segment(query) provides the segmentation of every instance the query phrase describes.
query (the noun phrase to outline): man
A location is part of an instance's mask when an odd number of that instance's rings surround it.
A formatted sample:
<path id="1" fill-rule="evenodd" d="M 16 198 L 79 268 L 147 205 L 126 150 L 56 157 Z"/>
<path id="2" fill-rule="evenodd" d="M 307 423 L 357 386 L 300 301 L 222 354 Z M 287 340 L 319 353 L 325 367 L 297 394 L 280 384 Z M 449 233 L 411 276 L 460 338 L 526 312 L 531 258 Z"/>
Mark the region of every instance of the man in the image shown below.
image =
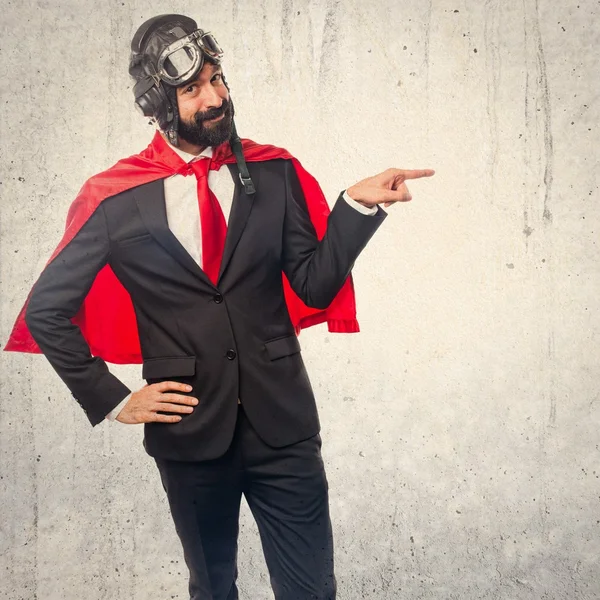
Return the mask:
<path id="1" fill-rule="evenodd" d="M 34 287 L 26 308 L 26 326 L 20 318 L 7 349 L 36 351 L 30 333 L 95 425 L 106 418 L 128 424 L 145 423 L 144 446 L 157 463 L 190 574 L 189 589 L 192 600 L 229 600 L 238 598 L 236 557 L 240 500 L 244 493 L 258 526 L 276 599 L 335 599 L 332 539 L 317 410 L 296 337 L 298 328 L 326 320 L 333 331 L 356 331 L 350 272 L 355 260 L 386 215 L 378 205 L 411 200 L 404 179 L 433 175 L 433 171 L 390 170 L 357 183 L 341 195 L 325 223 L 326 206 L 316 183 L 287 151 L 239 140 L 235 131 L 233 106 L 221 67 L 222 52 L 213 36 L 200 30 L 192 19 L 179 15 L 161 15 L 144 23 L 133 37 L 130 68 L 137 108 L 157 121 L 161 131 L 145 151 L 88 180 L 70 211 L 65 237 Z M 108 370 L 105 362 L 143 362 L 143 375 L 149 384 L 133 393 Z"/>

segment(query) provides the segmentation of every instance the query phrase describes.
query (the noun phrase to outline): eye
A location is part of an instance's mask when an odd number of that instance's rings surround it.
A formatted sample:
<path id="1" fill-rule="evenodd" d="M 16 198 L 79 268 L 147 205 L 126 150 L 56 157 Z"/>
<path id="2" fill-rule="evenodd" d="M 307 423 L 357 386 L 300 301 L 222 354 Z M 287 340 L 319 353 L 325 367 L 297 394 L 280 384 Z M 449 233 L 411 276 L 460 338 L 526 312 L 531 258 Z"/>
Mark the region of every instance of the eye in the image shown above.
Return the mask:
<path id="1" fill-rule="evenodd" d="M 196 86 L 195 84 L 191 84 L 193 85 L 189 85 L 184 91 L 184 93 L 191 93 L 195 90 Z"/>
<path id="2" fill-rule="evenodd" d="M 212 80 L 213 82 L 218 80 L 219 81 L 223 80 L 222 79 L 222 73 L 217 73 L 213 76 Z"/>

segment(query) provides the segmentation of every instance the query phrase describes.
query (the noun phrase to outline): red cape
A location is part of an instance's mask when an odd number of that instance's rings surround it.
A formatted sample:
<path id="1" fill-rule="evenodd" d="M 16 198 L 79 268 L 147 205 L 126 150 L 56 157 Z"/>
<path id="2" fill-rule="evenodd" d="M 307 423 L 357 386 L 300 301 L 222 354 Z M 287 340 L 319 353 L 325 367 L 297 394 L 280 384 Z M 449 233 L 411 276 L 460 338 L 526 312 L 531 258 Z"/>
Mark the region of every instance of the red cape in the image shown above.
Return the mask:
<path id="1" fill-rule="evenodd" d="M 92 353 L 108 362 L 120 364 L 141 363 L 142 359 L 136 320 L 131 298 L 107 264 L 98 274 L 73 322 L 79 325 Z M 121 160 L 107 170 L 96 175 L 87 180 L 69 209 L 64 235 L 47 264 L 51 262 L 73 238 L 102 201 L 128 189 L 170 176 L 185 168 L 186 164 L 157 132 L 149 146 L 140 153 Z M 297 333 L 303 328 L 327 321 L 329 332 L 350 333 L 359 331 L 352 278 L 348 279 L 330 306 L 325 311 L 307 307 L 292 290 L 286 277 L 283 275 L 285 297 L 291 319 Z M 249 162 L 270 160 L 278 158 L 290 159 L 294 165 L 305 196 L 310 217 L 319 238 L 324 235 L 330 210 L 317 182 L 288 151 L 269 145 L 261 145 L 246 139 L 242 140 L 245 158 Z M 41 353 L 24 320 L 28 299 L 20 312 L 4 351 Z M 222 165 L 236 162 L 229 145 L 225 143 L 215 149 L 210 169 L 219 169 Z"/>

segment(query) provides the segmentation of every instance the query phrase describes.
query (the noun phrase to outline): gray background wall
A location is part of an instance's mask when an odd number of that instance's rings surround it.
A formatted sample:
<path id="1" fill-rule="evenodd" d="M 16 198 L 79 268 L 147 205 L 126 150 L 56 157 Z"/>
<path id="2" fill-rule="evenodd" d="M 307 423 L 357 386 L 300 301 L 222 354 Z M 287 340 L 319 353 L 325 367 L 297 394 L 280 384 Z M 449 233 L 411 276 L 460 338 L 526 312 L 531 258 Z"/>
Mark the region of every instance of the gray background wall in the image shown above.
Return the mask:
<path id="1" fill-rule="evenodd" d="M 215 33 L 228 54 L 225 67 L 236 103 L 241 135 L 290 149 L 319 180 L 330 202 L 348 185 L 390 166 L 437 169 L 435 178 L 412 184 L 413 203 L 391 207 L 389 218 L 355 265 L 361 334 L 329 335 L 322 326 L 302 333 L 301 343 L 321 409 L 325 457 L 329 475 L 341 599 L 600 599 L 600 509 L 598 260 L 599 8 L 597 1 L 478 0 L 263 0 L 259 2 L 170 2 L 155 0 L 1 1 L 1 339 L 4 344 L 17 312 L 61 234 L 67 209 L 85 178 L 147 145 L 153 131 L 133 109 L 127 67 L 129 39 L 142 20 L 164 12 L 186 12 Z M 0 596 L 11 599 L 134 600 L 186 598 L 186 569 L 154 464 L 141 447 L 142 428 L 105 423 L 93 429 L 43 357 L 3 353 L 1 361 L 0 466 Z M 244 507 L 240 545 L 241 598 L 260 600 L 272 597 L 254 524 Z M 135 389 L 142 384 L 139 367 L 115 367 L 114 372 Z"/>

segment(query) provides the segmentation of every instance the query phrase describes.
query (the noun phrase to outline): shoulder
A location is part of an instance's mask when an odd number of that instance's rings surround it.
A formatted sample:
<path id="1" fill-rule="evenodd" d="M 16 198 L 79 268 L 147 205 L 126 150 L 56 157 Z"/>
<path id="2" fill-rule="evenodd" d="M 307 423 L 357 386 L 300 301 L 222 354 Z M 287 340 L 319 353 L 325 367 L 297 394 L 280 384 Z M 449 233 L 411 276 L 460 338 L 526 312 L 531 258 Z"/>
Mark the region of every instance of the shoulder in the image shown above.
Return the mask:
<path id="1" fill-rule="evenodd" d="M 254 162 L 257 161 L 267 161 L 277 159 L 292 159 L 293 157 L 289 151 L 283 148 L 272 145 L 262 144 L 249 139 L 244 138 L 242 140 L 242 146 L 246 160 Z"/>
<path id="2" fill-rule="evenodd" d="M 297 180 L 296 170 L 291 159 L 285 158 L 274 158 L 269 160 L 257 161 L 247 161 L 247 168 L 258 189 L 283 190 L 289 185 Z M 238 177 L 239 169 L 234 163 L 234 177 Z"/>
<path id="3" fill-rule="evenodd" d="M 129 206 L 135 206 L 136 197 L 143 197 L 152 193 L 159 193 L 163 186 L 164 175 L 161 179 L 155 176 L 148 182 L 148 175 L 140 177 L 111 168 L 89 178 L 84 184 L 71 205 L 68 216 L 67 222 L 89 217 L 100 208 L 104 211 L 121 213 L 123 210 L 127 211 Z"/>

